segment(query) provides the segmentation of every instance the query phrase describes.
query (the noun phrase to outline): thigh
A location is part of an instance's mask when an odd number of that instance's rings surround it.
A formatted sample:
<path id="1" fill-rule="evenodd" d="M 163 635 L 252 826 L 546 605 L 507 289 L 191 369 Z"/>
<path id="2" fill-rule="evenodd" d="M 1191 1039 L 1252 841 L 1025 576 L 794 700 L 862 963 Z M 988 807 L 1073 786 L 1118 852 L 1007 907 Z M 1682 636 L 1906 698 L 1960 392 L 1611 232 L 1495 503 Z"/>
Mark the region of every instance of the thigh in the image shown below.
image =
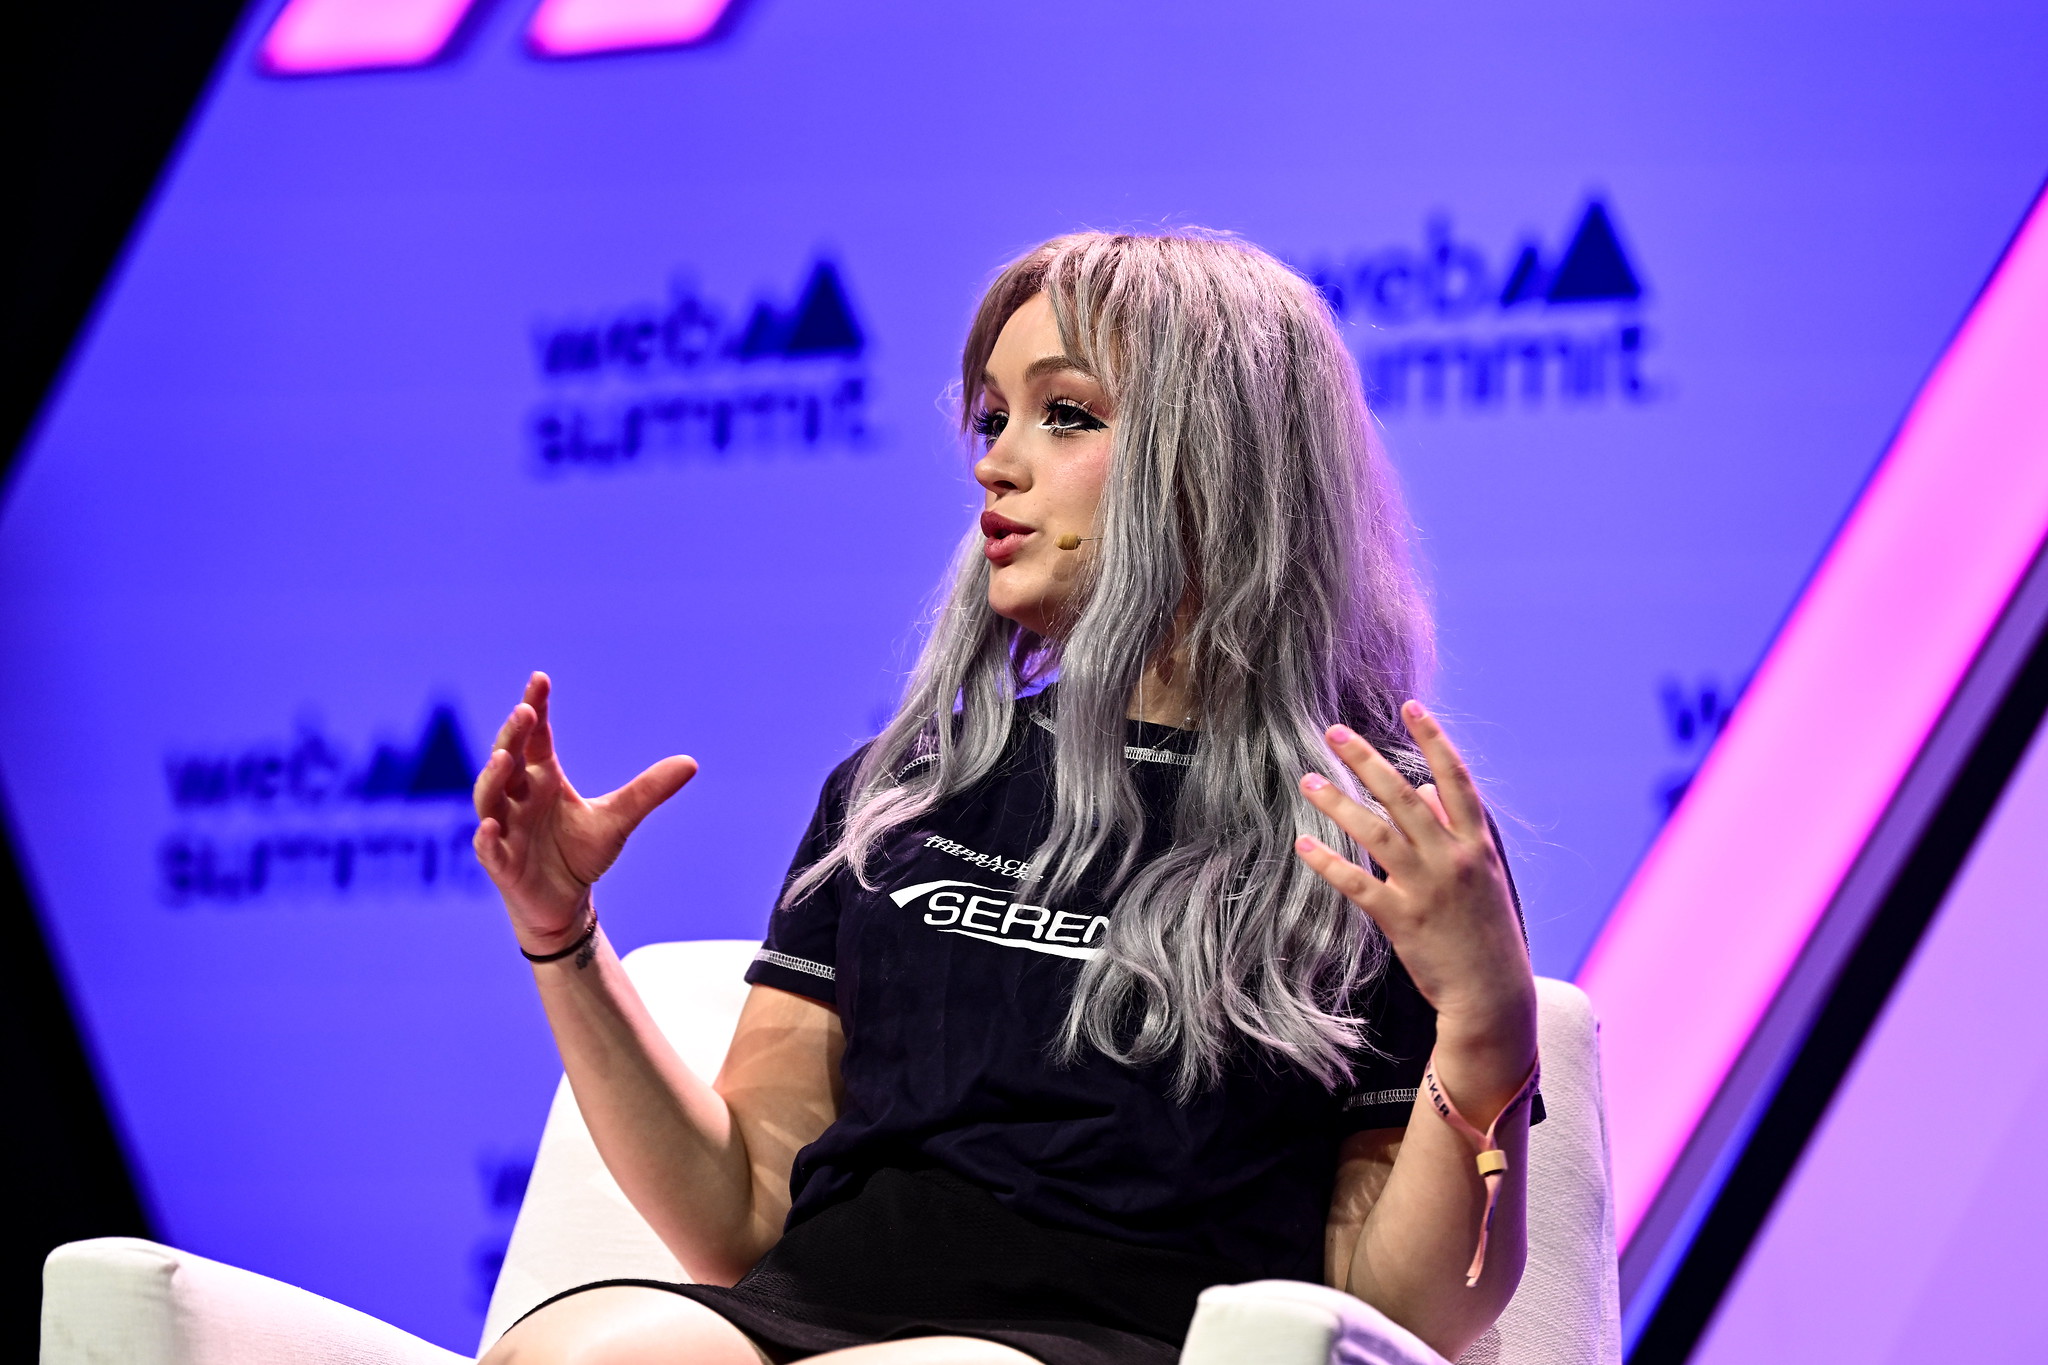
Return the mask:
<path id="1" fill-rule="evenodd" d="M 482 1358 L 478 1365 L 768 1365 L 768 1358 L 738 1328 L 702 1304 L 678 1294 L 642 1286 L 606 1286 L 577 1293 L 539 1309 L 510 1329 Z"/>
<path id="2" fill-rule="evenodd" d="M 877 1343 L 830 1352 L 808 1358 L 803 1365 L 1040 1365 L 1036 1358 L 1009 1346 L 983 1339 L 954 1336 L 932 1336 Z"/>

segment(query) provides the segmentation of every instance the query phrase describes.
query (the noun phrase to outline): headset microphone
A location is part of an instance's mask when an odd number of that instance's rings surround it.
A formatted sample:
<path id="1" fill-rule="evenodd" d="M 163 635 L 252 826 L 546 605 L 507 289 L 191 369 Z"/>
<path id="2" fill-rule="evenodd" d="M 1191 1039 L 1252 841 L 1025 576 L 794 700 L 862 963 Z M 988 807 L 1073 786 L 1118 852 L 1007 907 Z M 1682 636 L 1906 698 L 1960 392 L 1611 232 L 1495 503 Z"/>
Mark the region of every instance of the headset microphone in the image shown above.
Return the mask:
<path id="1" fill-rule="evenodd" d="M 1059 536 L 1056 540 L 1056 545 L 1060 550 L 1069 551 L 1077 549 L 1079 545 L 1085 541 L 1100 540 L 1100 536 L 1081 537 L 1072 533 L 1066 533 Z"/>

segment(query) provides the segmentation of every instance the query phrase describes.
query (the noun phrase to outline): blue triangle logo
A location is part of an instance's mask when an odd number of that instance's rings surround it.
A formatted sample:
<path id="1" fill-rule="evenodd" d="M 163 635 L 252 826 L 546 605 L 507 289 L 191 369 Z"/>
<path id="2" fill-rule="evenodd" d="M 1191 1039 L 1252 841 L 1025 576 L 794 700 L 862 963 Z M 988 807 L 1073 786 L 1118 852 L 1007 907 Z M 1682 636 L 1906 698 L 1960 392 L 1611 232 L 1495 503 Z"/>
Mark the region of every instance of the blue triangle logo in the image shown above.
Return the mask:
<path id="1" fill-rule="evenodd" d="M 1526 242 L 1522 247 L 1504 283 L 1498 305 L 1504 309 L 1545 298 L 1548 273 L 1542 264 L 1539 248 L 1532 242 Z"/>
<path id="2" fill-rule="evenodd" d="M 469 797 L 477 775 L 455 713 L 449 706 L 439 706 L 434 709 L 416 750 L 405 794 L 409 800 Z"/>
<path id="3" fill-rule="evenodd" d="M 388 743 L 376 747 L 369 765 L 356 786 L 357 793 L 365 802 L 404 796 L 411 781 L 412 768 L 411 757 Z"/>
<path id="4" fill-rule="evenodd" d="M 1549 304 L 1637 300 L 1642 295 L 1642 286 L 1630 264 L 1606 208 L 1599 199 L 1591 200 L 1543 295 Z M 1504 292 L 1503 307 L 1508 302 Z"/>
<path id="5" fill-rule="evenodd" d="M 467 798 L 478 774 L 454 710 L 446 705 L 435 707 L 415 748 L 408 752 L 390 744 L 379 744 L 352 790 L 364 801 L 399 799 L 420 800 Z"/>
<path id="6" fill-rule="evenodd" d="M 767 302 L 761 301 L 756 304 L 731 350 L 742 361 L 782 355 L 789 323 Z"/>
<path id="7" fill-rule="evenodd" d="M 791 318 L 782 353 L 793 358 L 834 355 L 857 357 L 864 351 L 865 338 L 856 320 L 836 267 L 829 261 L 821 260 L 816 263 Z"/>

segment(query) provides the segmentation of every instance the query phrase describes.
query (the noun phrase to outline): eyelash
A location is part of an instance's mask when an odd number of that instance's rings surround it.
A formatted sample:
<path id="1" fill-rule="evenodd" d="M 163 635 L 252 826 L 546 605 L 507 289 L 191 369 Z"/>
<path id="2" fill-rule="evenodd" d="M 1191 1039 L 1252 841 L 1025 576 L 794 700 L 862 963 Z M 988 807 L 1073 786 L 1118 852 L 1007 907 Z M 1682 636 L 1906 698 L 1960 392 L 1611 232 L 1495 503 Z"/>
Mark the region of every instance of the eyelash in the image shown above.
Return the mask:
<path id="1" fill-rule="evenodd" d="M 1107 425 L 1092 413 L 1083 402 L 1060 397 L 1049 397 L 1043 405 L 1040 426 L 1059 438 L 1080 432 L 1101 430 Z M 1055 418 L 1065 417 L 1066 425 L 1055 425 Z"/>
<path id="2" fill-rule="evenodd" d="M 1042 406 L 1040 426 L 1056 439 L 1063 439 L 1081 432 L 1100 430 L 1107 425 L 1079 401 L 1055 396 L 1047 398 Z M 970 425 L 986 444 L 992 444 L 1008 426 L 1009 414 L 997 411 L 983 411 L 974 416 Z"/>

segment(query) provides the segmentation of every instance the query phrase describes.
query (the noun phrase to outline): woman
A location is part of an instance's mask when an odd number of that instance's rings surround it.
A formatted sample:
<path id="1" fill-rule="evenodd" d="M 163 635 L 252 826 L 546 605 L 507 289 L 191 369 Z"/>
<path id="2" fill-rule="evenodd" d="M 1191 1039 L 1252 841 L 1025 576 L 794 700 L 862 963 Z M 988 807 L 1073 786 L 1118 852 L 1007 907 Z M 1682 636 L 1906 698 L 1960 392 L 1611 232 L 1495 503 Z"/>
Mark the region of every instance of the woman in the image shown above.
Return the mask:
<path id="1" fill-rule="evenodd" d="M 1452 1357 L 1484 1331 L 1514 1292 L 1524 1254 L 1522 1164 L 1535 1064 L 1534 989 L 1510 879 L 1473 785 L 1449 740 L 1412 696 L 1429 646 L 1396 498 L 1374 449 L 1354 370 L 1320 297 L 1257 249 L 1204 235 L 1080 235 L 1051 241 L 1006 268 L 984 299 L 963 353 L 964 420 L 982 443 L 975 474 L 987 496 L 902 707 L 884 733 L 832 773 L 749 978 L 753 985 L 723 1070 L 707 1085 L 661 1039 L 597 926 L 590 890 L 639 821 L 690 779 L 694 762 L 672 757 L 594 802 L 574 793 L 553 750 L 546 677 L 535 674 L 477 782 L 478 854 L 504 896 L 591 1134 L 628 1197 L 699 1284 L 590 1286 L 545 1304 L 508 1332 L 485 1361 L 902 1364 L 1172 1362 L 1202 1287 L 1271 1276 L 1323 1280 L 1363 1297 Z M 1475 1155 L 1498 1139 L 1507 1173 L 1483 1181 Z"/>

